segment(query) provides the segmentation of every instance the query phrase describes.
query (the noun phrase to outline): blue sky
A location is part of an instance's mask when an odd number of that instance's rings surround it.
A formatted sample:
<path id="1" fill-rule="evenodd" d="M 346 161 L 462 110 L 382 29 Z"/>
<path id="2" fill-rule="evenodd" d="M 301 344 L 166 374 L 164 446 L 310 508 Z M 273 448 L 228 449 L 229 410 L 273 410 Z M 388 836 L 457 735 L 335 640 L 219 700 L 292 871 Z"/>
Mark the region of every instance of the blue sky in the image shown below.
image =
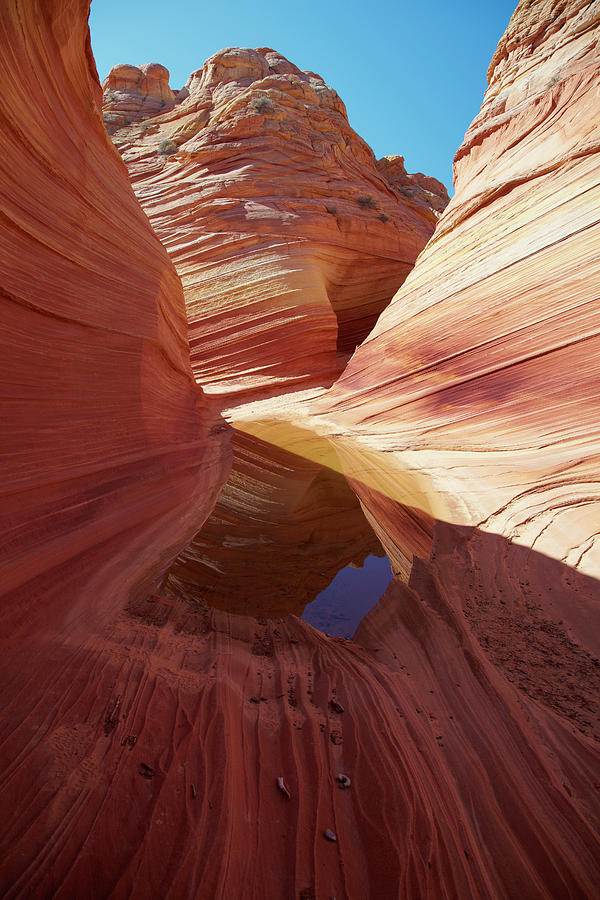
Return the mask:
<path id="1" fill-rule="evenodd" d="M 365 3 L 319 0 L 258 0 L 252 3 L 241 0 L 207 3 L 188 0 L 93 0 L 90 20 L 92 44 L 101 81 L 115 63 L 161 62 L 171 71 L 171 87 L 182 87 L 190 72 L 200 67 L 207 57 L 226 46 L 274 47 L 302 69 L 317 72 L 339 93 L 346 105 L 351 125 L 371 146 L 378 157 L 397 152 L 405 157 L 408 172 L 421 171 L 439 178 L 450 190 L 452 158 L 482 101 L 489 61 L 515 7 L 517 0 L 421 0 Z"/>

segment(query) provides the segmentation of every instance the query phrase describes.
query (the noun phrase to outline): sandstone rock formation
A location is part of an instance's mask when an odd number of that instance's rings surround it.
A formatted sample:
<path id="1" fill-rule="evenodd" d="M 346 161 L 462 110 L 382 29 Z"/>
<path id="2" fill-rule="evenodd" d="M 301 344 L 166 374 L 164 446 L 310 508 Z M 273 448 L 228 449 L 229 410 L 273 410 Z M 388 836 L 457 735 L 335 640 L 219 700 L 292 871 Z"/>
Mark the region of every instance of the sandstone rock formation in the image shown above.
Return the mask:
<path id="1" fill-rule="evenodd" d="M 400 196 L 381 174 L 372 151 L 350 127 L 342 99 L 316 74 L 302 71 L 274 50 L 227 49 L 214 55 L 188 79 L 182 102 L 169 112 L 113 133 L 128 168 L 134 190 L 182 278 L 189 322 L 192 365 L 197 380 L 210 391 L 228 395 L 231 404 L 239 394 L 275 393 L 304 384 L 330 384 L 412 267 L 435 226 L 441 197 L 420 189 L 412 196 Z M 113 96 L 109 123 L 130 109 Z M 118 77 L 122 66 L 111 72 L 105 92 Z"/>
<path id="2" fill-rule="evenodd" d="M 104 117 L 128 166 L 136 193 L 182 277 L 187 305 L 194 372 L 200 384 L 222 395 L 224 405 L 306 384 L 329 385 L 412 266 L 449 198 L 437 180 L 406 174 L 399 156 L 376 162 L 373 153 L 349 126 L 343 102 L 318 76 L 302 71 L 273 50 L 228 49 L 214 55 L 189 79 L 177 108 L 116 131 L 113 123 L 131 116 L 132 104 L 139 108 L 139 77 L 128 92 L 113 90 L 124 83 L 123 66 L 114 67 L 104 85 Z M 211 520 L 179 560 L 169 579 L 183 597 L 207 600 L 237 612 L 263 607 L 262 612 L 301 612 L 344 564 L 381 550 L 343 478 L 310 462 L 299 463 L 279 447 L 270 452 L 266 443 L 251 448 L 244 436 L 233 443 L 234 463 L 230 479 Z M 287 468 L 288 480 L 273 475 Z"/>
<path id="3" fill-rule="evenodd" d="M 247 349 L 265 333 L 285 348 L 284 295 L 289 284 L 307 336 L 322 301 L 297 272 L 312 271 L 323 217 L 302 212 L 315 233 L 290 226 L 290 251 L 279 248 L 264 185 L 274 158 L 285 175 L 283 151 L 245 177 L 236 155 L 238 120 L 226 117 L 256 80 L 273 78 L 252 53 L 218 54 L 188 85 L 190 97 L 153 122 L 160 131 L 139 141 L 174 140 L 181 112 L 194 95 L 210 100 L 207 120 L 188 149 L 165 154 L 129 145 L 146 198 L 166 196 L 166 172 L 173 170 L 164 234 L 190 297 L 210 295 L 204 272 L 223 278 L 231 293 L 230 324 L 244 333 L 236 350 L 217 311 L 204 329 L 192 302 L 192 355 L 238 428 L 235 477 L 254 481 L 257 513 L 273 547 L 293 482 L 312 515 L 316 483 L 327 477 L 339 494 L 342 469 L 401 575 L 362 623 L 354 641 L 327 638 L 293 616 L 273 621 L 190 605 L 173 596 L 185 552 L 171 569 L 166 589 L 150 588 L 211 509 L 224 472 L 222 424 L 190 379 L 179 283 L 126 183 L 124 170 L 99 125 L 83 0 L 20 0 L 0 8 L 0 70 L 6 116 L 1 129 L 4 205 L 0 251 L 7 343 L 3 357 L 11 411 L 5 482 L 12 533 L 5 528 L 0 756 L 0 892 L 10 898 L 381 898 L 395 897 L 594 898 L 600 881 L 600 596 L 598 576 L 597 257 L 598 236 L 597 4 L 578 0 L 522 0 L 494 58 L 484 104 L 456 157 L 456 194 L 410 276 L 332 390 L 324 389 L 333 368 L 324 343 L 310 364 L 278 359 L 274 346 Z M 284 473 L 272 531 L 262 486 L 288 466 L 290 453 L 305 460 L 301 476 Z M 346 213 L 348 232 L 370 240 L 363 257 L 386 259 L 387 236 Z M 208 527 L 253 496 L 247 482 L 237 498 L 230 480 Z M 349 279 L 362 328 L 368 321 L 361 291 L 383 273 Z M 242 221 L 240 210 L 255 183 L 264 209 Z M 294 93 L 318 89 L 277 60 Z M 186 226 L 187 187 L 203 209 L 202 219 Z M 28 81 L 39 120 L 19 100 Z M 276 125 L 261 113 L 254 142 Z M 201 168 L 217 147 L 220 173 Z M 276 121 L 285 105 L 266 88 Z M 232 536 L 253 539 L 238 519 Z M 376 202 L 399 202 L 387 186 Z M 425 212 L 414 195 L 413 226 Z M 325 93 L 325 120 L 338 101 Z M 359 156 L 354 173 L 372 166 Z"/>
<path id="4" fill-rule="evenodd" d="M 109 135 L 118 129 L 172 108 L 178 96 L 169 88 L 169 72 L 164 66 L 154 63 L 138 66 L 123 64 L 113 67 L 103 83 L 103 119 Z"/>
<path id="5" fill-rule="evenodd" d="M 406 198 L 410 198 L 414 202 L 419 202 L 426 209 L 432 209 L 440 215 L 449 203 L 448 193 L 444 185 L 435 178 L 420 173 L 410 174 L 406 172 L 403 156 L 393 155 L 377 160 L 376 165 L 378 170 L 392 186 L 396 192 Z"/>
<path id="6" fill-rule="evenodd" d="M 413 505 L 434 518 L 481 527 L 559 559 L 594 576 L 600 576 L 599 440 L 597 393 L 600 353 L 598 292 L 600 231 L 598 198 L 600 161 L 598 137 L 598 10 L 587 2 L 522 2 L 491 63 L 488 92 L 455 160 L 455 194 L 417 265 L 322 405 L 334 431 L 360 443 L 371 487 L 402 502 L 410 489 Z M 360 463 L 356 460 L 353 474 L 360 479 Z"/>
<path id="7" fill-rule="evenodd" d="M 97 651 L 100 670 L 110 656 L 101 632 L 134 596 L 144 596 L 208 514 L 228 470 L 229 454 L 223 421 L 191 378 L 182 291 L 177 275 L 135 199 L 121 161 L 101 124 L 99 84 L 90 50 L 86 0 L 22 0 L 0 6 L 1 170 L 0 264 L 2 469 L 0 531 L 1 602 L 0 681 L 3 691 L 0 755 L 2 760 L 2 895 L 33 895 L 19 881 L 43 845 L 28 830 L 36 818 L 44 844 L 60 822 L 52 811 L 56 785 L 74 757 L 61 755 L 61 735 L 67 734 L 55 678 L 95 691 L 91 670 L 81 666 L 87 653 Z M 15 837 L 26 835 L 27 854 L 15 857 Z"/>

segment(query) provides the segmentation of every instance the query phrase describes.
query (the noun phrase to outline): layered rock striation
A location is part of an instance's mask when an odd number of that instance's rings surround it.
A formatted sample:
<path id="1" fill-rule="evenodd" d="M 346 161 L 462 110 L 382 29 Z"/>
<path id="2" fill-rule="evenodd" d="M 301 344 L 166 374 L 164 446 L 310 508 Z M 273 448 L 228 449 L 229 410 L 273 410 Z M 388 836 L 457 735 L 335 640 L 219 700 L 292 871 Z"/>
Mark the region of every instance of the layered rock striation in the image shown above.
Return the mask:
<path id="1" fill-rule="evenodd" d="M 368 458 L 364 480 L 383 494 L 402 501 L 407 483 L 413 488 L 412 504 L 434 518 L 480 527 L 553 556 L 598 578 L 600 571 L 598 462 L 600 457 L 597 399 L 600 319 L 598 280 L 600 157 L 598 139 L 598 12 L 594 3 L 521 3 L 492 61 L 483 106 L 455 158 L 455 194 L 418 263 L 323 403 L 324 414 L 337 434 L 346 433 Z M 360 480 L 360 461 L 352 472 Z"/>
<path id="2" fill-rule="evenodd" d="M 436 195 L 415 185 L 410 197 L 399 194 L 382 174 L 370 148 L 349 126 L 343 101 L 317 74 L 302 71 L 274 50 L 231 48 L 217 53 L 189 77 L 182 100 L 172 110 L 112 133 L 127 165 L 136 195 L 179 272 L 185 292 L 194 375 L 210 391 L 226 395 L 233 405 L 236 397 L 275 393 L 308 384 L 330 384 L 406 276 L 433 231 L 442 203 L 442 187 Z M 108 89 L 123 67 L 112 71 L 105 88 L 105 118 L 109 124 L 127 113 L 132 102 Z"/>
<path id="3" fill-rule="evenodd" d="M 0 886 L 6 898 L 81 897 L 345 897 L 593 898 L 600 882 L 600 599 L 598 563 L 597 275 L 599 158 L 596 141 L 598 4 L 569 0 L 523 0 L 495 54 L 484 104 L 456 157 L 456 194 L 413 270 L 337 383 L 324 395 L 324 386 L 371 315 L 365 290 L 383 300 L 394 259 L 433 222 L 438 187 L 426 178 L 407 185 L 400 159 L 375 162 L 351 133 L 334 94 L 271 51 L 226 51 L 211 58 L 170 111 L 115 131 L 136 186 L 185 283 L 194 373 L 219 395 L 237 429 L 233 477 L 214 506 L 227 466 L 222 422 L 191 379 L 180 283 L 126 182 L 125 172 L 100 125 L 84 0 L 22 0 L 0 9 L 0 70 L 6 114 L 0 134 L 5 198 L 0 249 L 6 342 L 3 381 L 8 398 L 2 614 L 0 762 Z M 399 574 L 351 641 L 328 638 L 274 604 L 282 573 L 257 578 L 252 600 L 278 620 L 186 604 L 197 564 L 232 577 L 237 604 L 244 568 L 209 541 L 222 534 L 263 566 L 278 551 L 296 578 L 305 559 L 325 561 L 361 537 L 350 484 Z M 334 160 L 341 236 L 333 245 L 316 205 L 332 200 L 320 175 Z M 386 232 L 404 190 L 414 194 L 392 244 Z M 334 301 L 322 284 L 325 246 L 339 294 Z M 306 198 L 299 174 L 315 139 L 306 179 L 325 194 Z M 330 531 L 316 511 L 337 495 Z M 292 547 L 292 536 L 315 531 L 315 548 Z M 285 352 L 292 321 L 297 323 L 298 356 Z M 355 203 L 357 183 L 378 206 Z M 202 538 L 185 547 L 213 507 Z M 302 107 L 309 123 L 294 131 Z M 30 106 L 21 101 L 31 79 Z"/>
<path id="4" fill-rule="evenodd" d="M 87 654 L 95 655 L 98 674 L 111 664 L 104 631 L 132 598 L 146 595 L 210 511 L 230 466 L 224 422 L 191 377 L 182 290 L 177 274 L 137 203 L 122 163 L 103 128 L 100 112 L 101 93 L 90 48 L 86 0 L 20 0 L 0 6 L 0 78 L 2 98 L 0 138 L 0 265 L 2 469 L 0 529 L 0 679 L 3 689 L 0 745 L 2 804 L 0 892 L 5 896 L 31 896 L 31 872 L 53 864 L 36 857 L 61 828 L 55 793 L 77 755 L 64 750 L 61 737 L 72 732 L 63 719 L 61 684 L 75 683 L 88 697 L 98 689 Z M 81 781 L 70 798 L 81 802 L 86 789 Z M 22 839 L 26 847 L 23 857 L 15 851 Z"/>
<path id="5" fill-rule="evenodd" d="M 140 117 L 142 71 L 126 85 L 122 66 L 114 67 L 104 85 L 104 119 L 128 167 L 135 191 L 183 279 L 189 323 L 192 364 L 197 379 L 227 406 L 309 385 L 329 385 L 411 268 L 449 197 L 436 179 L 407 174 L 400 156 L 377 162 L 371 150 L 349 126 L 343 101 L 317 74 L 302 72 L 274 50 L 229 49 L 213 55 L 189 80 L 174 109 L 131 125 L 133 108 Z M 300 613 L 343 564 L 381 550 L 342 476 L 311 461 L 294 460 L 286 451 L 242 434 L 233 443 L 235 466 L 213 516 L 173 568 L 168 583 L 188 599 L 207 600 L 237 612 L 255 609 Z"/>

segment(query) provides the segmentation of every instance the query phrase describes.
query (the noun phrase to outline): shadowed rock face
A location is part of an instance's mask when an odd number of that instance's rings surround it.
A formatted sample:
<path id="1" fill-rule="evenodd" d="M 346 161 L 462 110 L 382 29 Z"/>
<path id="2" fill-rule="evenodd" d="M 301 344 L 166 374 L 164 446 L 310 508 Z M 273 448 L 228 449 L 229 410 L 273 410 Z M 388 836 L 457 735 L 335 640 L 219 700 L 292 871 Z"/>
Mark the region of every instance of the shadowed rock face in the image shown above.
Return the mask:
<path id="1" fill-rule="evenodd" d="M 182 278 L 189 322 L 192 365 L 198 381 L 212 391 L 228 395 L 228 404 L 241 394 L 280 393 L 295 385 L 331 384 L 349 355 L 367 334 L 429 239 L 447 196 L 438 181 L 435 195 L 414 180 L 404 196 L 392 188 L 367 144 L 350 128 L 343 101 L 317 74 L 302 71 L 274 50 L 231 48 L 215 54 L 188 80 L 182 101 L 171 111 L 112 133 L 129 171 L 134 190 Z M 132 101 L 105 85 L 104 119 L 112 126 L 116 116 L 128 113 Z M 108 78 L 116 80 L 120 66 Z"/>
<path id="2" fill-rule="evenodd" d="M 407 281 L 333 388 L 325 393 L 329 348 L 310 357 L 249 348 L 266 331 L 286 348 L 277 285 L 295 284 L 294 309 L 316 306 L 311 280 L 286 281 L 295 253 L 274 249 L 271 213 L 249 216 L 240 232 L 238 203 L 212 165 L 227 171 L 226 136 L 232 153 L 231 180 L 265 195 L 259 164 L 245 181 L 235 149 L 248 124 L 228 114 L 258 82 L 292 74 L 319 97 L 318 84 L 270 51 L 227 51 L 212 58 L 146 140 L 165 140 L 191 98 L 192 150 L 160 153 L 128 144 L 149 197 L 153 177 L 160 192 L 170 164 L 183 209 L 191 163 L 206 174 L 209 196 L 201 224 L 171 219 L 164 236 L 190 296 L 200 251 L 215 285 L 231 289 L 231 342 L 215 308 L 207 328 L 191 302 L 193 364 L 228 405 L 237 447 L 231 479 L 215 507 L 225 472 L 222 425 L 190 378 L 179 282 L 126 183 L 124 171 L 100 126 L 95 100 L 99 95 L 86 30 L 87 3 L 76 0 L 23 0 L 0 8 L 3 190 L 0 255 L 7 341 L 4 360 L 9 412 L 1 645 L 0 793 L 0 892 L 6 897 L 257 898 L 594 897 L 600 882 L 598 468 L 596 383 L 598 178 L 596 127 L 598 13 L 595 2 L 522 2 L 495 54 L 482 110 L 456 157 L 456 195 Z M 236 513 L 244 506 L 259 520 L 273 553 L 286 546 L 285 526 L 319 528 L 318 504 L 340 497 L 347 545 L 357 541 L 356 506 L 340 475 L 344 474 L 399 574 L 351 641 L 328 638 L 293 616 L 269 621 L 185 603 L 187 545 L 213 507 L 205 538 L 222 520 L 260 559 L 260 542 Z M 313 271 L 315 236 L 290 228 L 291 247 L 312 246 L 297 271 Z M 343 121 L 335 97 L 324 93 L 325 128 L 345 135 Z M 385 232 L 371 233 L 359 215 L 357 228 L 374 258 Z M 327 129 L 319 158 L 346 152 Z M 272 164 L 262 139 L 272 126 L 265 106 L 255 138 Z M 261 585 L 271 596 L 283 581 L 269 573 Z M 151 589 L 178 552 L 164 589 Z M 405 178 L 396 160 L 389 198 Z M 319 552 L 328 557 L 331 534 L 319 534 Z M 31 106 L 19 101 L 33 71 Z M 232 275 L 222 261 L 223 242 L 231 247 Z M 358 144 L 355 173 L 370 167 Z M 208 97 L 206 128 L 195 118 Z M 290 395 L 295 381 L 311 389 Z"/>
<path id="3" fill-rule="evenodd" d="M 361 565 L 368 554 L 383 555 L 383 551 L 364 515 L 356 496 L 341 473 L 339 464 L 334 468 L 292 453 L 242 432 L 236 432 L 232 440 L 234 462 L 230 476 L 211 515 L 193 541 L 171 566 L 165 588 L 189 602 L 206 604 L 240 614 L 281 617 L 291 613 L 300 616 L 305 608 L 333 579 L 340 569 L 352 562 Z"/>

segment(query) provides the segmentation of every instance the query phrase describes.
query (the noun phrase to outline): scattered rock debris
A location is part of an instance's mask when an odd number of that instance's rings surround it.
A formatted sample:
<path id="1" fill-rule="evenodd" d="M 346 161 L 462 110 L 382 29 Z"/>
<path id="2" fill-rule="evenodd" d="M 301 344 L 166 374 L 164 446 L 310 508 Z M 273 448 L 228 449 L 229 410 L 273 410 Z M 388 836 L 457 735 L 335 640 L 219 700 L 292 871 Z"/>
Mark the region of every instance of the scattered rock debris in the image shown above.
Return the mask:
<path id="1" fill-rule="evenodd" d="M 137 741 L 137 735 L 129 735 L 122 738 L 121 742 L 121 746 L 128 746 L 131 751 L 135 745 Z"/>
<path id="2" fill-rule="evenodd" d="M 346 775 L 341 773 L 336 776 L 336 778 L 340 789 L 346 789 L 350 788 L 351 784 L 351 779 Z"/>
<path id="3" fill-rule="evenodd" d="M 283 777 L 277 777 L 277 785 L 279 789 L 287 798 L 291 800 L 291 796 L 289 790 L 288 790 Z"/>
<path id="4" fill-rule="evenodd" d="M 104 720 L 104 735 L 109 736 L 115 729 L 119 720 L 119 713 L 122 700 L 121 695 L 117 695 L 113 701 L 108 705 Z"/>
<path id="5" fill-rule="evenodd" d="M 155 773 L 153 768 L 145 763 L 141 762 L 139 768 L 138 773 L 143 777 L 147 779 L 151 779 L 154 777 Z"/>
<path id="6" fill-rule="evenodd" d="M 340 714 L 344 712 L 344 707 L 334 698 L 333 697 L 330 701 L 330 706 L 335 712 L 340 713 Z"/>

